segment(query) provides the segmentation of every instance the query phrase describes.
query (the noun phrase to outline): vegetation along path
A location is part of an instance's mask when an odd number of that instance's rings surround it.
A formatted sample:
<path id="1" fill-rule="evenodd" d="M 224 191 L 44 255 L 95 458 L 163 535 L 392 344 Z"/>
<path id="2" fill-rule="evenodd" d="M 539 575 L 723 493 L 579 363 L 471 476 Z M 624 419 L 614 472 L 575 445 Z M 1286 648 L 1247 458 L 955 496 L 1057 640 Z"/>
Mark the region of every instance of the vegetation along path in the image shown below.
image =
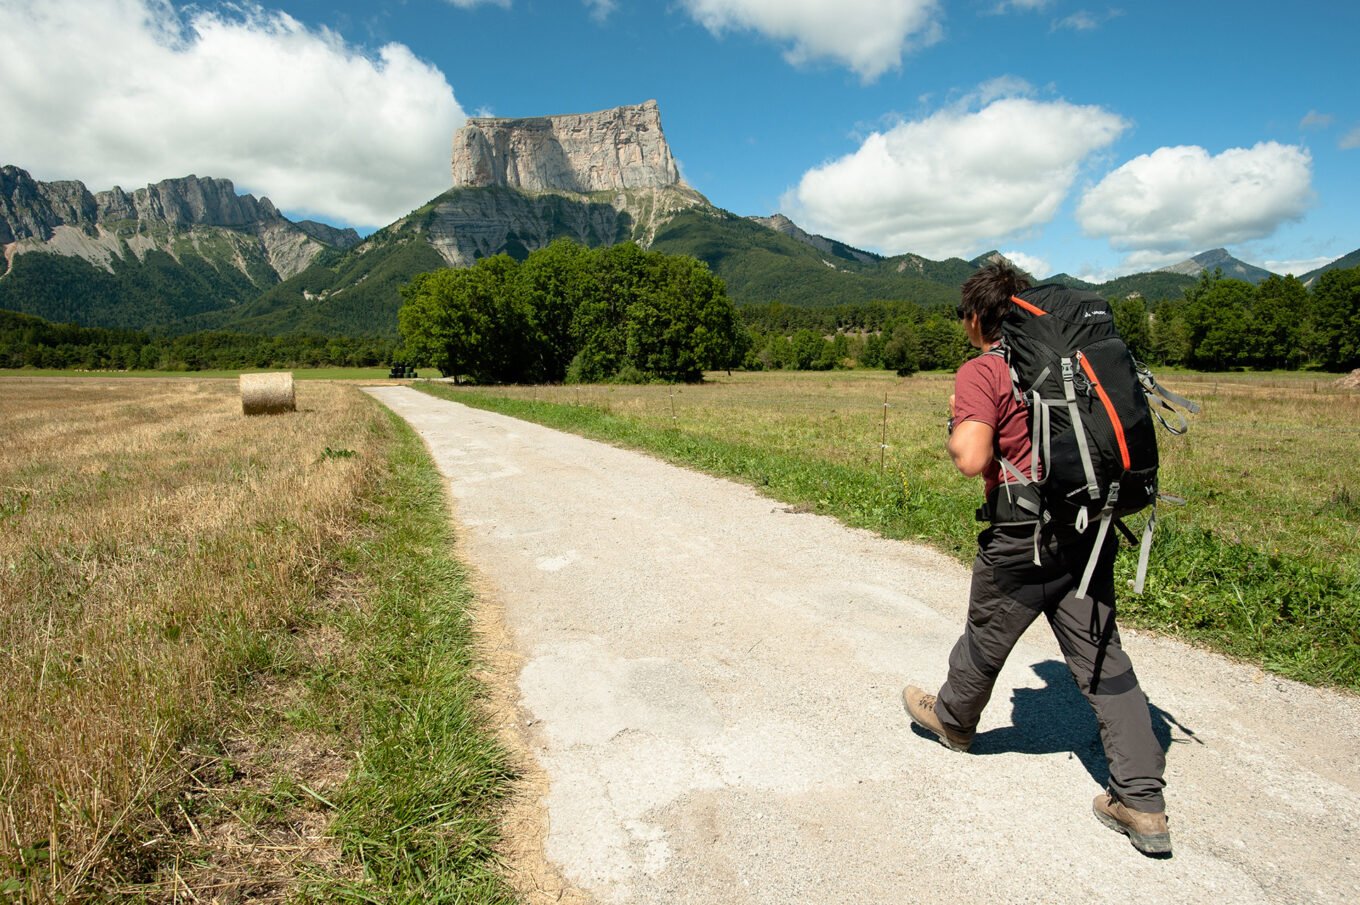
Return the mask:
<path id="1" fill-rule="evenodd" d="M 1140 902 L 1355 902 L 1360 893 L 1360 700 L 1349 694 L 1308 687 L 1161 637 L 1125 632 L 1168 756 L 1168 799 L 1176 856 L 1170 861 L 1147 860 L 1093 818 L 1089 807 L 1105 776 L 1097 728 L 1042 624 L 1015 649 L 969 755 L 950 752 L 909 727 L 898 694 L 907 680 L 935 688 L 964 617 L 967 570 L 940 553 L 875 536 L 770 500 L 747 487 L 670 466 L 655 459 L 395 386 L 370 391 L 416 427 L 450 484 L 467 556 L 499 607 L 522 666 L 516 677 L 523 740 L 547 775 L 545 856 L 586 899 L 619 903 L 953 902 L 957 901 Z"/>

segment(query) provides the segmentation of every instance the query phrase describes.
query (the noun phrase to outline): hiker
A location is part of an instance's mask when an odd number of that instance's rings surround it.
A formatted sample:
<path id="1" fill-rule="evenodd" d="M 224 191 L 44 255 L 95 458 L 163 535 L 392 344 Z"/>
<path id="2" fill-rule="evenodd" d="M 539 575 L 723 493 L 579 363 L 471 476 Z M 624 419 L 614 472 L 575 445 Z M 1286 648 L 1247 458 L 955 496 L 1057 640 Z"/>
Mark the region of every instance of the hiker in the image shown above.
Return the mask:
<path id="1" fill-rule="evenodd" d="M 1117 547 L 1117 532 L 1078 531 L 1070 524 L 1036 521 L 1038 491 L 1028 483 L 1032 433 L 1028 409 L 1014 392 L 1012 374 L 1000 349 L 1002 320 L 1012 308 L 1012 297 L 1030 287 L 1027 278 L 1006 263 L 993 263 L 966 280 L 958 312 L 971 344 L 984 352 L 959 368 L 950 400 L 948 452 L 964 476 L 983 476 L 988 503 L 978 515 L 993 523 L 979 534 L 965 631 L 950 653 L 947 680 L 934 696 L 912 685 L 902 695 L 911 720 L 953 750 L 967 752 L 1002 665 L 1026 629 L 1041 614 L 1046 617 L 1074 678 L 1096 714 L 1109 767 L 1109 790 L 1096 797 L 1092 809 L 1103 824 L 1127 835 L 1138 850 L 1150 856 L 1169 857 L 1171 849 L 1163 798 L 1165 754 L 1153 732 L 1149 708 L 1114 624 L 1114 560 Z M 1090 577 L 1082 595 L 1083 575 Z"/>

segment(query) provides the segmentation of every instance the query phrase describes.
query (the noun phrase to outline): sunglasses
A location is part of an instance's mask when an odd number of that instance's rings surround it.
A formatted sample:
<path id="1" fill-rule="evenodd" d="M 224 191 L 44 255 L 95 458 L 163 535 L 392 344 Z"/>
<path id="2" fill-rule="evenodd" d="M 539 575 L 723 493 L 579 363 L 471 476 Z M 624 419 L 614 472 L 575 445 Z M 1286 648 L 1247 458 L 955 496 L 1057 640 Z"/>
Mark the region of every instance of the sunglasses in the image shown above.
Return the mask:
<path id="1" fill-rule="evenodd" d="M 956 315 L 957 319 L 961 320 L 966 317 L 966 313 L 964 308 L 961 304 L 956 307 Z"/>

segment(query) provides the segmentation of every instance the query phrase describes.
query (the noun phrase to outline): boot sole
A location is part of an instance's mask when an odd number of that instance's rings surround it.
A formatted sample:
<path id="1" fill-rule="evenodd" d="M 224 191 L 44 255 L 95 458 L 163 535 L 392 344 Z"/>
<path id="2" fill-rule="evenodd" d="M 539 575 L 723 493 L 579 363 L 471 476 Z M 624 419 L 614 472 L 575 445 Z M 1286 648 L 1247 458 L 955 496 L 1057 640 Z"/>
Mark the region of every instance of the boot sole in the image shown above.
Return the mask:
<path id="1" fill-rule="evenodd" d="M 1141 834 L 1107 814 L 1093 807 L 1093 813 L 1103 825 L 1128 837 L 1134 848 L 1147 856 L 1165 858 L 1170 857 L 1172 853 L 1170 837 L 1170 833 Z"/>

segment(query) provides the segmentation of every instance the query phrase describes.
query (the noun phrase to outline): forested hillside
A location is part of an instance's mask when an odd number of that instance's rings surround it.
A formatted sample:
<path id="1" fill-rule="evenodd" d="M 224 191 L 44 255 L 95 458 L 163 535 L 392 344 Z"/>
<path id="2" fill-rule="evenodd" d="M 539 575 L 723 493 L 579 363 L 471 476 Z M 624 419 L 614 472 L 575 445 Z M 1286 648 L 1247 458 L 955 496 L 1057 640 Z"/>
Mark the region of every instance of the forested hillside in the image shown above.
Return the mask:
<path id="1" fill-rule="evenodd" d="M 111 272 L 81 258 L 46 252 L 29 252 L 15 257 L 8 275 L 0 280 L 0 309 L 30 314 L 50 321 L 111 328 L 142 329 L 153 326 L 171 330 L 188 318 L 256 298 L 262 289 L 277 283 L 277 275 L 261 267 L 250 275 L 234 267 L 216 267 L 204 257 L 187 256 L 178 262 L 166 252 L 152 249 L 140 261 L 134 256 L 110 259 Z"/>
<path id="2" fill-rule="evenodd" d="M 393 357 L 395 340 L 344 338 L 313 334 L 269 336 L 213 331 L 174 336 L 154 335 L 141 331 L 55 324 L 27 315 L 0 310 L 0 368 L 41 368 L 95 370 L 185 370 L 338 366 L 370 366 L 387 364 Z"/>
<path id="3" fill-rule="evenodd" d="M 894 259 L 868 264 L 827 255 L 803 243 L 747 219 L 720 211 L 690 210 L 680 213 L 658 231 L 651 248 L 668 253 L 690 255 L 704 262 L 728 284 L 729 292 L 736 303 L 745 305 L 777 302 L 793 306 L 817 306 L 868 302 L 878 299 L 906 300 L 926 305 L 942 305 L 957 302 L 957 286 L 976 268 L 957 258 L 922 271 L 916 264 Z"/>

